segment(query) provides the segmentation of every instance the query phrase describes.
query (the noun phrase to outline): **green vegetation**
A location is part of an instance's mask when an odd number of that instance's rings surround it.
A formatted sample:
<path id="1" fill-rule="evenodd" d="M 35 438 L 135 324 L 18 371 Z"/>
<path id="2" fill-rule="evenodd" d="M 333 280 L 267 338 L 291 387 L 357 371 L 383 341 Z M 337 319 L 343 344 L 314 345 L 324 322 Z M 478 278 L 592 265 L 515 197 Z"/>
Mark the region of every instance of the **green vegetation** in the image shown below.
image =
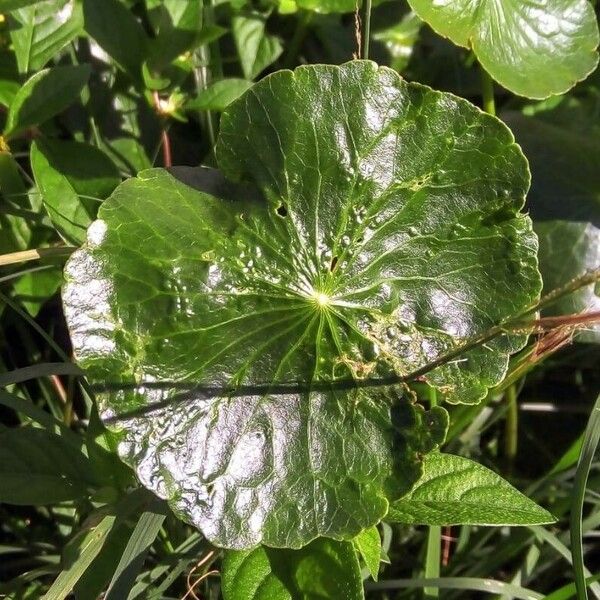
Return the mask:
<path id="1" fill-rule="evenodd" d="M 447 598 L 600 599 L 597 540 L 600 519 L 597 451 L 600 435 L 600 92 L 596 7 L 586 0 L 378 0 L 263 0 L 0 0 L 0 440 L 0 595 L 13 599 L 111 599 L 333 600 Z"/>

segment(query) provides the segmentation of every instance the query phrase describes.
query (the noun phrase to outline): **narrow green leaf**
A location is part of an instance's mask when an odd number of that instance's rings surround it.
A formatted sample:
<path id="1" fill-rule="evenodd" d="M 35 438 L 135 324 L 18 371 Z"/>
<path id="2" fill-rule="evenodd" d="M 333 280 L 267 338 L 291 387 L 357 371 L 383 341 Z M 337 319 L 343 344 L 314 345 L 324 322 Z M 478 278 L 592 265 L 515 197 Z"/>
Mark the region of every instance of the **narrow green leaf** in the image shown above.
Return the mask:
<path id="1" fill-rule="evenodd" d="M 598 26 L 592 4 L 587 0 L 546 0 L 534 3 L 512 0 L 408 0 L 411 7 L 436 31 L 459 45 L 472 48 L 479 61 L 495 80 L 516 94 L 533 98 L 543 98 L 565 92 L 590 74 L 598 63 L 597 47 L 599 40 Z"/>
<path id="2" fill-rule="evenodd" d="M 27 426 L 0 430 L 0 479 L 3 483 L 0 487 L 0 502 L 22 505 L 45 505 L 80 498 L 88 495 L 89 487 L 98 483 L 94 478 L 87 458 L 70 443 L 58 436 L 42 429 Z"/>
<path id="3" fill-rule="evenodd" d="M 296 600 L 300 598 L 315 598 L 335 600 L 360 600 L 364 598 L 358 558 L 352 543 L 319 538 L 300 550 L 291 550 L 272 548 L 262 546 L 250 551 L 226 551 L 222 573 L 222 591 L 224 600 Z"/>
<path id="4" fill-rule="evenodd" d="M 81 6 L 76 0 L 45 0 L 12 12 L 10 16 L 10 34 L 20 74 L 25 73 L 42 68 L 79 34 L 83 31 L 83 20 Z"/>
<path id="5" fill-rule="evenodd" d="M 280 40 L 276 37 L 268 34 L 265 29 L 266 18 L 256 12 L 246 15 L 237 15 L 232 18 L 232 33 L 238 52 L 244 78 L 251 81 L 276 60 L 281 54 L 283 50 Z"/>
<path id="6" fill-rule="evenodd" d="M 419 524 L 438 525 L 469 524 L 474 525 L 525 525 L 551 523 L 555 521 L 554 517 L 518 491 L 494 472 L 466 458 L 436 452 L 426 456 L 424 462 L 424 474 L 412 491 L 403 498 L 391 505 L 386 520 L 394 522 Z"/>
<path id="7" fill-rule="evenodd" d="M 28 80 L 19 91 L 10 107 L 4 134 L 7 137 L 13 137 L 18 133 L 29 127 L 41 124 L 61 112 L 76 100 L 81 90 L 89 78 L 90 70 L 89 65 L 80 65 L 76 66 L 59 66 L 39 71 Z"/>
<path id="8" fill-rule="evenodd" d="M 109 586 L 104 596 L 105 600 L 121 600 L 127 598 L 135 583 L 136 578 L 143 565 L 146 555 L 160 530 L 165 518 L 165 513 L 150 510 L 144 512 L 137 523 L 115 570 Z"/>
<path id="9" fill-rule="evenodd" d="M 141 67 L 147 56 L 148 39 L 141 25 L 130 10 L 119 0 L 83 0 L 84 29 L 114 61 L 136 81 L 141 79 Z"/>
<path id="10" fill-rule="evenodd" d="M 594 405 L 585 431 L 578 465 L 571 495 L 570 529 L 571 547 L 576 588 L 579 599 L 587 599 L 586 569 L 584 564 L 582 529 L 583 507 L 585 498 L 587 483 L 592 463 L 600 441 L 600 394 Z"/>
<path id="11" fill-rule="evenodd" d="M 382 552 L 381 538 L 377 526 L 366 529 L 352 540 L 357 550 L 364 561 L 373 579 L 377 582 Z"/>
<path id="12" fill-rule="evenodd" d="M 79 579 L 92 563 L 101 550 L 115 522 L 116 516 L 111 514 L 104 517 L 99 524 L 92 528 L 81 541 L 79 545 L 79 556 L 65 570 L 61 572 L 50 588 L 44 596 L 42 600 L 64 600 L 69 594 Z"/>
<path id="13" fill-rule="evenodd" d="M 92 220 L 89 210 L 72 187 L 67 178 L 59 171 L 53 168 L 44 152 L 40 148 L 35 141 L 31 146 L 30 161 L 36 184 L 41 195 L 45 209 L 57 231 L 66 243 L 77 246 L 81 245 L 85 239 L 86 231 Z"/>
<path id="14" fill-rule="evenodd" d="M 237 98 L 253 85 L 248 80 L 231 78 L 218 81 L 210 85 L 205 89 L 200 91 L 196 97 L 189 100 L 185 105 L 185 109 L 190 110 L 207 110 L 222 111 Z"/>

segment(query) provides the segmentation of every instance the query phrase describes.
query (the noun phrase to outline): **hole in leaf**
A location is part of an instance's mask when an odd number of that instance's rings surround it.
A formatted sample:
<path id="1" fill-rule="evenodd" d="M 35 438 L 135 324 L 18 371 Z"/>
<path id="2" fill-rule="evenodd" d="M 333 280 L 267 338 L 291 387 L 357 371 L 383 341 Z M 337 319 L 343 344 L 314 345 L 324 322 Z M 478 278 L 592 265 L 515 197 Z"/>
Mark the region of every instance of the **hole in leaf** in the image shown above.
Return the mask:
<path id="1" fill-rule="evenodd" d="M 286 217 L 288 215 L 288 211 L 285 205 L 283 204 L 281 204 L 276 210 L 277 214 L 282 217 Z"/>
<path id="2" fill-rule="evenodd" d="M 334 256 L 331 261 L 329 270 L 331 271 L 329 272 L 333 272 L 338 262 L 338 256 Z"/>

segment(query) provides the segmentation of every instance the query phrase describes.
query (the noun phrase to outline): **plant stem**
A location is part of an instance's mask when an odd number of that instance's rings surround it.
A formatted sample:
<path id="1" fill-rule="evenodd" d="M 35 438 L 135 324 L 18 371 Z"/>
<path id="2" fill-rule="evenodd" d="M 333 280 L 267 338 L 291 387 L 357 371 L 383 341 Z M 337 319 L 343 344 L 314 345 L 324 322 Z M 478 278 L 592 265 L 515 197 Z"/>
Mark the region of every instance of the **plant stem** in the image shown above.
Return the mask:
<path id="1" fill-rule="evenodd" d="M 363 29 L 362 48 L 361 57 L 365 60 L 369 58 L 370 27 L 371 17 L 372 4 L 372 0 L 364 0 L 364 8 Z"/>
<path id="2" fill-rule="evenodd" d="M 298 56 L 301 45 L 306 35 L 308 25 L 312 18 L 312 12 L 307 10 L 301 10 L 299 12 L 295 30 L 286 52 L 285 56 L 282 61 L 283 68 L 291 68 L 294 64 L 295 60 Z"/>
<path id="3" fill-rule="evenodd" d="M 518 410 L 516 385 L 513 383 L 506 389 L 505 397 L 507 404 L 507 410 L 505 424 L 505 456 L 508 466 L 509 471 L 511 470 L 517 453 L 518 435 Z"/>
<path id="4" fill-rule="evenodd" d="M 487 71 L 480 65 L 480 71 L 482 94 L 482 102 L 483 110 L 488 113 L 495 116 L 496 112 L 494 94 L 494 83 Z"/>
<path id="5" fill-rule="evenodd" d="M 34 249 L 16 252 L 0 255 L 0 266 L 40 259 L 48 257 L 64 256 L 68 256 L 73 253 L 76 249 L 75 247 L 65 246 L 61 246 L 55 247 Z"/>
<path id="6" fill-rule="evenodd" d="M 441 526 L 430 526 L 428 533 L 426 554 L 425 573 L 425 578 L 439 578 L 440 574 L 441 542 Z M 424 598 L 428 599 L 439 598 L 439 588 L 433 587 L 423 587 Z"/>

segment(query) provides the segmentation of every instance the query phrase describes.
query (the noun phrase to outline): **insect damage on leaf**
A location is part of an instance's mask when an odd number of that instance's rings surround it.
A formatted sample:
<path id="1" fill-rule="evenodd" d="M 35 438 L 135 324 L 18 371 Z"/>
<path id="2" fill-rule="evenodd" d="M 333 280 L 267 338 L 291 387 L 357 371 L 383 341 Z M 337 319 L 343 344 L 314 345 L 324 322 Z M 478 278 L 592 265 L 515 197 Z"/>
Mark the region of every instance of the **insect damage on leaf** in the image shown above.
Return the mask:
<path id="1" fill-rule="evenodd" d="M 527 306 L 538 296 L 537 243 L 528 218 L 519 213 L 529 182 L 527 163 L 506 126 L 455 96 L 403 81 L 392 71 L 367 61 L 354 61 L 339 67 L 319 65 L 278 72 L 261 81 L 228 107 L 223 116 L 216 153 L 220 172 L 207 169 L 149 170 L 122 184 L 101 208 L 84 246 L 67 265 L 64 304 L 75 353 L 93 383 L 106 385 L 99 399 L 104 418 L 111 417 L 121 456 L 135 468 L 142 483 L 169 501 L 176 512 L 199 528 L 216 545 L 243 549 L 260 543 L 298 548 L 318 536 L 347 540 L 384 517 L 390 502 L 404 495 L 420 477 L 422 457 L 443 441 L 448 415 L 439 407 L 427 412 L 389 388 L 336 389 L 335 382 L 408 375 Z M 507 335 L 425 375 L 447 402 L 476 402 L 503 377 L 510 354 L 523 346 L 524 337 Z M 298 384 L 278 393 L 278 385 Z"/>

